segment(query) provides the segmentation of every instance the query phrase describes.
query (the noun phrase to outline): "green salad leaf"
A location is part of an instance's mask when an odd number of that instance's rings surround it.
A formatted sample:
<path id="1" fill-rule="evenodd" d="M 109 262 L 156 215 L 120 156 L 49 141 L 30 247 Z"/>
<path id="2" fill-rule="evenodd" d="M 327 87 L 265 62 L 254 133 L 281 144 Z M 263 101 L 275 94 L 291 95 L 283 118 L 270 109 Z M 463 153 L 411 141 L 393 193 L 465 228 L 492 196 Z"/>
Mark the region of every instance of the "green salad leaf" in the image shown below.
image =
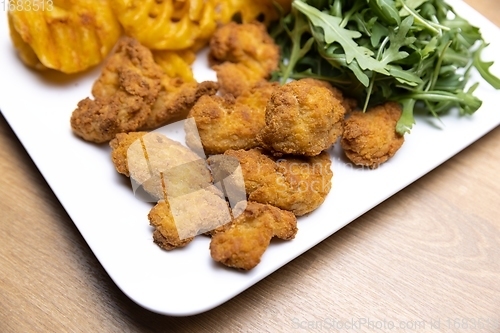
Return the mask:
<path id="1" fill-rule="evenodd" d="M 469 82 L 471 68 L 476 68 L 479 74 L 495 89 L 500 89 L 500 79 L 491 72 L 492 63 L 481 59 L 482 52 L 487 45 L 478 29 L 461 17 L 443 0 L 293 0 L 291 11 L 272 29 L 272 35 L 282 49 L 282 59 L 279 70 L 272 76 L 283 83 L 289 79 L 312 78 L 327 80 L 358 101 L 365 111 L 370 106 L 390 100 L 401 103 L 403 111 L 396 130 L 401 134 L 409 133 L 415 122 L 413 114 L 417 108 L 422 108 L 435 117 L 456 107 L 462 114 L 472 114 L 482 105 L 481 101 L 473 95 L 477 85 Z"/>

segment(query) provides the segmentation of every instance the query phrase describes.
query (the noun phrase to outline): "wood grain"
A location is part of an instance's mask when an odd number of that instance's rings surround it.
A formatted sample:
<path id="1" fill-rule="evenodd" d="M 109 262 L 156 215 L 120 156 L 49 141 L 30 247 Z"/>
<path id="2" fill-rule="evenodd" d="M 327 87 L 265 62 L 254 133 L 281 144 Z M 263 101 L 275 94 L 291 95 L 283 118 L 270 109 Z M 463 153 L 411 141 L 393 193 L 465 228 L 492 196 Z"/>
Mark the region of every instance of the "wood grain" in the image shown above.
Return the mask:
<path id="1" fill-rule="evenodd" d="M 139 307 L 119 290 L 103 269 L 9 127 L 4 118 L 0 117 L 0 332 L 327 332 L 340 325 L 354 325 L 349 331 L 370 331 L 389 332 L 404 326 L 406 331 L 431 332 L 499 332 L 500 328 L 500 190 L 500 127 L 496 129 L 438 168 L 378 206 L 264 280 L 218 308 L 196 316 L 179 318 L 158 315 Z M 467 0 L 470 4 L 500 26 L 500 2 L 487 0 Z"/>

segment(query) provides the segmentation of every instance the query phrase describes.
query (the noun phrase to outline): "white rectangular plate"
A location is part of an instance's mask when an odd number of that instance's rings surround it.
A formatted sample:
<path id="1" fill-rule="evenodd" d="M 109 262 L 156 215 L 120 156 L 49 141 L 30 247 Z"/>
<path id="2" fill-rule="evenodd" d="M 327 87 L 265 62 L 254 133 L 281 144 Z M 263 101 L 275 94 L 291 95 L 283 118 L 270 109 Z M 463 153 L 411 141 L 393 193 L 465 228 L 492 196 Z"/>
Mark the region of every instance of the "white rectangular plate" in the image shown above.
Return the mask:
<path id="1" fill-rule="evenodd" d="M 129 183 L 116 173 L 110 159 L 110 148 L 106 145 L 95 145 L 84 142 L 73 135 L 69 123 L 70 116 L 78 101 L 90 95 L 91 85 L 100 73 L 98 68 L 81 75 L 43 74 L 28 69 L 18 59 L 10 41 L 6 13 L 2 13 L 0 20 L 0 62 L 2 69 L 0 77 L 0 109 L 44 177 L 107 272 L 122 291 L 143 307 L 162 314 L 180 316 L 196 314 L 214 308 L 256 283 L 326 238 L 350 222 L 445 161 L 500 124 L 500 114 L 497 103 L 499 94 L 476 75 L 472 79 L 481 83 L 476 95 L 485 102 L 473 117 L 443 116 L 442 123 L 425 118 L 417 118 L 417 124 L 396 156 L 377 170 L 365 170 L 351 167 L 345 160 L 338 149 L 332 150 L 333 187 L 324 204 L 312 214 L 299 219 L 299 232 L 294 240 L 271 245 L 256 268 L 247 273 L 221 267 L 212 261 L 208 250 L 209 239 L 201 235 L 185 248 L 170 252 L 162 251 L 152 242 L 152 230 L 148 223 L 147 215 L 152 205 L 138 200 L 133 196 Z M 500 54 L 500 29 L 460 0 L 449 1 L 455 9 L 472 23 L 480 27 L 485 39 L 492 43 L 484 54 L 485 59 L 497 60 L 493 56 Z M 207 70 L 205 59 L 200 56 L 194 70 L 198 79 L 214 79 L 213 74 Z M 499 74 L 499 63 L 492 70 Z"/>

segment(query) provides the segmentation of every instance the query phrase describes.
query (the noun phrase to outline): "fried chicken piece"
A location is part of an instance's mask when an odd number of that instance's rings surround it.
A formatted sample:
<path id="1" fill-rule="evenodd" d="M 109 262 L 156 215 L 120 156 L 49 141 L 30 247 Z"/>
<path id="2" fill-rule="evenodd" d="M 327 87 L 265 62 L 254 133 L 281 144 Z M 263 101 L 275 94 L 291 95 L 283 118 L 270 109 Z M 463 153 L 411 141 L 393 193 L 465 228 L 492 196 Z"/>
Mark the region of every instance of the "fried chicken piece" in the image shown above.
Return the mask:
<path id="1" fill-rule="evenodd" d="M 226 96 L 237 97 L 249 89 L 254 85 L 260 82 L 268 80 L 263 79 L 263 75 L 260 68 L 252 64 L 244 64 L 227 62 L 214 66 L 213 68 L 216 72 L 217 77 L 220 87 L 219 91 L 222 96 Z"/>
<path id="2" fill-rule="evenodd" d="M 118 133 L 123 132 L 135 131 L 144 125 L 151 112 L 151 106 L 155 102 L 161 87 L 160 81 L 163 71 L 154 61 L 151 52 L 134 39 L 124 36 L 118 43 L 115 50 L 106 62 L 101 75 L 95 83 L 92 90 L 95 100 L 87 98 L 78 103 L 77 109 L 73 113 L 71 119 L 71 126 L 74 132 L 86 140 L 98 143 L 109 141 Z"/>
<path id="3" fill-rule="evenodd" d="M 150 224 L 154 228 L 153 235 L 153 241 L 161 248 L 165 250 L 174 250 L 172 249 L 183 247 L 190 243 L 194 238 L 194 236 L 182 239 L 180 238 L 175 221 L 172 215 L 168 201 L 160 200 L 149 213 L 148 217 Z"/>
<path id="4" fill-rule="evenodd" d="M 210 156 L 209 168 L 210 168 L 214 184 L 223 192 L 231 207 L 233 217 L 235 218 L 241 214 L 245 208 L 247 200 L 247 194 L 245 188 L 245 182 L 240 164 L 237 158 L 226 155 L 220 154 Z"/>
<path id="5" fill-rule="evenodd" d="M 210 49 L 209 58 L 212 68 L 216 71 L 221 94 L 227 94 L 237 97 L 246 90 L 253 86 L 258 82 L 269 78 L 271 73 L 278 68 L 280 54 L 279 48 L 267 32 L 266 26 L 258 22 L 242 24 L 232 22 L 219 28 L 214 34 L 210 42 Z"/>
<path id="6" fill-rule="evenodd" d="M 107 61 L 100 76 L 94 84 L 92 90 L 94 100 L 87 98 L 79 103 L 71 118 L 71 126 L 76 134 L 89 141 L 100 143 L 113 139 L 117 133 L 127 132 L 157 128 L 171 121 L 184 118 L 189 110 L 202 95 L 214 95 L 218 89 L 218 83 L 209 81 L 199 83 L 195 82 L 186 82 L 180 77 L 170 78 L 154 60 L 151 51 L 143 46 L 136 40 L 125 36 L 119 42 L 114 52 Z"/>
<path id="7" fill-rule="evenodd" d="M 172 121 L 182 119 L 186 117 L 189 111 L 201 96 L 211 96 L 217 94 L 218 86 L 217 82 L 205 81 L 200 83 L 196 82 L 186 82 L 179 78 L 170 78 L 166 76 L 162 78 L 162 87 L 155 102 L 152 107 L 152 111 L 141 129 L 153 129 L 158 128 Z"/>
<path id="8" fill-rule="evenodd" d="M 152 209 L 148 215 L 150 225 L 154 227 L 153 238 L 155 243 L 163 249 L 170 250 L 180 247 L 184 247 L 193 240 L 196 235 L 208 232 L 224 225 L 231 221 L 231 216 L 226 202 L 222 195 L 214 185 L 210 187 L 192 192 L 179 197 L 169 197 L 168 200 L 160 200 L 156 206 Z"/>
<path id="9" fill-rule="evenodd" d="M 264 146 L 277 155 L 284 154 L 292 154 L 314 156 L 331 147 L 342 133 L 345 110 L 340 100 L 334 97 L 333 93 L 321 83 L 311 85 L 311 80 L 293 81 L 278 88 L 271 96 L 266 109 L 266 124 L 259 136 Z"/>
<path id="10" fill-rule="evenodd" d="M 286 240 L 290 240 L 294 238 L 297 232 L 297 221 L 295 217 L 292 213 L 272 206 L 267 204 L 262 204 L 254 202 L 248 202 L 246 208 L 242 214 L 236 218 L 222 231 L 215 233 L 212 237 L 210 244 L 210 249 L 211 255 L 214 260 L 227 266 L 245 270 L 249 270 L 258 265 L 263 254 L 269 245 L 272 238 L 277 237 Z"/>
<path id="11" fill-rule="evenodd" d="M 212 183 L 212 176 L 205 161 L 189 149 L 159 133 L 132 132 L 118 134 L 110 143 L 112 150 L 112 160 L 118 172 L 130 177 L 136 183 L 140 185 L 151 197 L 150 201 L 158 201 L 157 205 L 151 210 L 148 216 L 150 223 L 154 228 L 153 236 L 154 242 L 164 249 L 169 250 L 187 245 L 196 235 L 214 230 L 230 222 L 231 218 L 229 207 L 221 190 Z"/>
<path id="12" fill-rule="evenodd" d="M 206 154 L 222 154 L 229 149 L 248 149 L 260 146 L 257 136 L 265 124 L 265 111 L 267 103 L 273 91 L 278 87 L 278 83 L 271 83 L 264 81 L 251 88 L 235 99 L 230 97 L 212 96 L 202 96 L 190 111 L 188 117 L 195 120 L 198 133 L 192 133 L 187 130 L 186 141 L 189 147 L 193 147 L 193 142 L 197 143 L 200 138 L 203 148 Z"/>
<path id="13" fill-rule="evenodd" d="M 141 132 L 137 133 L 120 133 L 110 142 L 112 159 L 117 171 L 132 178 L 135 183 L 151 196 L 151 201 L 155 201 L 169 197 L 179 197 L 189 193 L 210 187 L 212 183 L 212 177 L 205 160 L 201 158 L 185 146 L 158 133 L 153 132 L 149 133 Z"/>
<path id="14" fill-rule="evenodd" d="M 280 159 L 264 153 L 262 149 L 256 148 L 247 151 L 243 150 L 229 150 L 224 154 L 237 158 L 241 166 L 246 191 L 248 196 L 248 200 L 271 205 L 293 212 L 297 216 L 302 216 L 314 210 L 323 203 L 331 188 L 331 180 L 333 176 L 329 154 L 325 152 L 313 157 L 289 157 Z M 207 161 L 211 166 L 211 157 Z"/>
<path id="15" fill-rule="evenodd" d="M 132 144 L 138 140 L 143 136 L 147 134 L 147 132 L 132 132 L 128 133 L 121 133 L 117 134 L 115 138 L 111 140 L 109 144 L 112 149 L 111 158 L 117 172 L 126 176 L 130 177 L 128 165 L 128 161 L 127 156 L 128 150 Z"/>
<path id="16" fill-rule="evenodd" d="M 374 169 L 389 159 L 397 152 L 404 142 L 404 137 L 396 132 L 396 125 L 402 113 L 401 106 L 397 103 L 391 101 L 368 110 L 364 113 L 360 111 L 352 112 L 349 118 L 345 122 L 345 129 L 341 141 L 341 145 L 348 159 L 357 165 L 364 166 Z"/>
<path id="17" fill-rule="evenodd" d="M 345 115 L 353 111 L 357 108 L 357 102 L 354 98 L 345 97 L 341 90 L 333 86 L 327 81 L 310 78 L 305 78 L 299 80 L 303 82 L 301 83 L 306 83 L 312 85 L 324 87 L 330 90 L 335 98 L 340 101 L 343 106 L 345 110 Z"/>

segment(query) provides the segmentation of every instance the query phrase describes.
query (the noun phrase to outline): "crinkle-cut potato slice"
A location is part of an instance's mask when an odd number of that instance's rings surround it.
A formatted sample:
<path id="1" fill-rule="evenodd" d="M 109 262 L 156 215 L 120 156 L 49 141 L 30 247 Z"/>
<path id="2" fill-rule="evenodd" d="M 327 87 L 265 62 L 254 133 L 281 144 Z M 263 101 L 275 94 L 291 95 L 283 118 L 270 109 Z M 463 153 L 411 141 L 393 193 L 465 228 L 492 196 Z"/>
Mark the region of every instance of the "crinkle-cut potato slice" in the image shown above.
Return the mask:
<path id="1" fill-rule="evenodd" d="M 44 10 L 14 10 L 9 13 L 12 19 L 12 26 L 26 45 L 30 47 L 43 66 L 66 73 L 73 73 L 80 72 L 100 63 L 107 55 L 116 43 L 121 34 L 121 28 L 111 9 L 107 0 L 55 0 L 50 7 L 47 0 L 43 6 Z M 23 47 L 20 51 L 22 60 L 32 67 L 36 63 L 33 59 L 33 53 L 27 58 L 28 51 Z M 14 41 L 14 45 L 18 48 L 19 42 Z"/>
<path id="2" fill-rule="evenodd" d="M 250 23 L 254 21 L 259 21 L 263 23 L 267 26 L 273 21 L 280 19 L 280 11 L 283 11 L 284 14 L 289 12 L 291 8 L 291 4 L 292 0 L 255 0 L 251 1 L 245 0 L 229 0 L 225 1 L 221 0 L 216 0 L 217 4 L 216 7 L 222 22 L 227 23 L 235 19 L 236 15 L 242 23 Z"/>
<path id="3" fill-rule="evenodd" d="M 179 50 L 189 48 L 193 46 L 199 38 L 208 39 L 216 28 L 217 24 L 215 17 L 215 10 L 213 1 L 199 0 L 111 0 L 113 9 L 118 19 L 122 25 L 126 34 L 135 38 L 143 44 L 151 49 L 162 50 Z"/>
<path id="4" fill-rule="evenodd" d="M 21 36 L 14 27 L 12 17 L 12 13 L 8 11 L 8 19 L 11 41 L 12 39 L 13 44 L 17 51 L 19 56 L 24 63 L 30 67 L 39 70 L 46 70 L 47 68 L 42 64 L 33 50 L 22 38 Z"/>
<path id="5" fill-rule="evenodd" d="M 185 82 L 195 82 L 192 70 L 191 65 L 196 59 L 196 53 L 190 49 L 185 50 L 174 51 L 166 50 L 157 50 L 152 52 L 155 61 L 164 71 L 169 78 L 181 78 Z"/>
<path id="6" fill-rule="evenodd" d="M 144 45 L 153 50 L 174 50 L 191 49 L 195 51 L 199 50 L 205 46 L 219 25 L 229 23 L 238 14 L 244 24 L 256 20 L 260 20 L 267 24 L 279 18 L 279 11 L 275 6 L 272 0 L 256 0 L 252 1 L 244 0 L 110 0 L 114 11 L 126 34 L 137 39 Z M 291 0 L 277 0 L 278 5 L 282 7 L 285 13 L 289 11 Z"/>
<path id="7" fill-rule="evenodd" d="M 224 9 L 223 17 L 229 22 L 235 14 L 238 14 L 241 20 L 241 23 L 250 23 L 256 20 L 268 25 L 273 21 L 278 20 L 280 16 L 280 10 L 276 7 L 274 1 L 286 14 L 290 9 L 292 0 L 255 0 L 251 1 L 245 0 L 228 0 Z M 230 15 L 229 20 L 227 20 L 227 15 Z M 219 4 L 225 2 L 219 0 Z"/>

